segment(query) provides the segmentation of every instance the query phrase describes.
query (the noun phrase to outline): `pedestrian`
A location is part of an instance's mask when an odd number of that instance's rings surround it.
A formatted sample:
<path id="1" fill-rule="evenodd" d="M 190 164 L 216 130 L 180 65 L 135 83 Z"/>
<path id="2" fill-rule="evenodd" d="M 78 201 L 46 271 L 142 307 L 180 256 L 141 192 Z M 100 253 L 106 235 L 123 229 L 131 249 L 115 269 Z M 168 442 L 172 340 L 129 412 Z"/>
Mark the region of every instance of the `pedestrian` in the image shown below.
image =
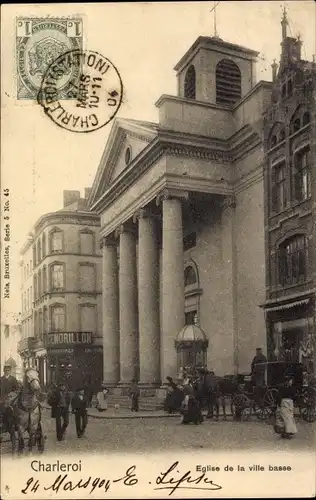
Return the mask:
<path id="1" fill-rule="evenodd" d="M 97 394 L 97 403 L 96 407 L 100 413 L 101 412 L 106 411 L 108 407 L 107 399 L 108 393 L 109 392 L 104 382 L 101 385 L 101 389 Z"/>
<path id="2" fill-rule="evenodd" d="M 278 390 L 277 400 L 276 419 L 274 427 L 274 430 L 277 434 L 281 434 L 282 439 L 288 439 L 293 437 L 297 433 L 297 429 L 294 417 L 294 407 L 295 389 L 293 386 L 293 379 L 290 375 L 285 377 L 285 382 Z"/>
<path id="3" fill-rule="evenodd" d="M 52 407 L 52 414 L 56 421 L 56 430 L 57 440 L 60 441 L 64 439 L 66 430 L 69 424 L 69 408 L 71 400 L 71 396 L 64 383 L 61 383 L 53 392 L 50 398 L 50 402 Z"/>
<path id="4" fill-rule="evenodd" d="M 251 374 L 254 381 L 254 385 L 259 388 L 265 386 L 265 379 L 266 367 L 267 359 L 262 352 L 262 348 L 257 348 L 256 350 L 256 354 L 253 359 L 251 365 Z"/>
<path id="5" fill-rule="evenodd" d="M 197 425 L 203 422 L 203 418 L 200 404 L 198 400 L 195 396 L 196 396 L 196 388 L 193 383 L 189 379 L 188 383 L 183 386 L 183 390 L 184 398 L 182 402 L 180 411 L 181 415 L 181 423 L 186 424 L 193 423 Z"/>
<path id="6" fill-rule="evenodd" d="M 133 379 L 129 392 L 129 395 L 131 399 L 131 411 L 139 412 L 139 397 L 140 393 L 138 385 L 136 379 Z"/>
<path id="7" fill-rule="evenodd" d="M 72 411 L 75 415 L 75 423 L 76 427 L 77 437 L 80 438 L 84 435 L 88 420 L 87 411 L 88 404 L 88 400 L 85 394 L 84 388 L 79 388 L 75 393 L 75 394 L 71 401 Z"/>
<path id="8" fill-rule="evenodd" d="M 214 371 L 207 371 L 206 375 L 204 380 L 206 393 L 207 403 L 207 418 L 213 419 L 214 415 L 214 410 L 217 412 L 215 418 L 217 422 L 219 419 L 219 409 L 221 396 L 220 391 L 220 387 L 218 379 L 216 376 Z"/>

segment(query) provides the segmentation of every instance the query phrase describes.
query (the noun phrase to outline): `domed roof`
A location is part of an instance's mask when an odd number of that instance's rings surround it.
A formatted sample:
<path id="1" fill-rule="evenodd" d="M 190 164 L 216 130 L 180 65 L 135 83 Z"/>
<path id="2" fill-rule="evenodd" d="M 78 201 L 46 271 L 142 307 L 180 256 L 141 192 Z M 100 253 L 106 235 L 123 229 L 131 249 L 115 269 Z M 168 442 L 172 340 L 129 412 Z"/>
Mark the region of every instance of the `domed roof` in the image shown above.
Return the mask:
<path id="1" fill-rule="evenodd" d="M 8 366 L 12 367 L 12 368 L 17 366 L 16 362 L 15 361 L 12 357 L 10 357 L 5 361 L 4 366 Z"/>
<path id="2" fill-rule="evenodd" d="M 192 342 L 197 341 L 201 342 L 206 342 L 208 341 L 207 337 L 205 333 L 199 326 L 195 325 L 186 325 L 178 334 L 176 340 L 178 342 Z"/>

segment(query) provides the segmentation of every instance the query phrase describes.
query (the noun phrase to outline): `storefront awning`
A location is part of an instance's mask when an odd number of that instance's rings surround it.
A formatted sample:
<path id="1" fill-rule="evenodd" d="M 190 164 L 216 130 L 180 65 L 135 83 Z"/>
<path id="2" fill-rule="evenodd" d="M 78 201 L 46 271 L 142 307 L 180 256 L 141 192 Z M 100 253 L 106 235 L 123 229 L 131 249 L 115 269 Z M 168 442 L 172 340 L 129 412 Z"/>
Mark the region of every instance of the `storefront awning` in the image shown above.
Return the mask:
<path id="1" fill-rule="evenodd" d="M 310 300 L 310 298 L 306 298 L 308 299 L 304 299 L 289 303 L 279 304 L 281 305 L 274 306 L 268 307 L 270 306 L 266 306 L 265 309 L 267 312 L 280 311 L 293 308 L 294 307 L 305 305 L 309 304 Z"/>

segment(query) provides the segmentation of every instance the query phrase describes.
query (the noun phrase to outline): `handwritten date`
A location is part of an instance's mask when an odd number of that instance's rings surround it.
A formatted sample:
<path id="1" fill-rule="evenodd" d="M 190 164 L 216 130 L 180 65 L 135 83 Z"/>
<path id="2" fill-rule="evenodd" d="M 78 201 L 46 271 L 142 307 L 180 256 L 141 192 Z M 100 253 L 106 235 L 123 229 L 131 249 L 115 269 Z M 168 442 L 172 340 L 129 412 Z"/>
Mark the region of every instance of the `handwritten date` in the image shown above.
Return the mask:
<path id="1" fill-rule="evenodd" d="M 63 491 L 72 491 L 80 489 L 86 489 L 88 494 L 92 494 L 97 489 L 102 491 L 108 493 L 113 483 L 120 483 L 126 487 L 134 486 L 140 482 L 136 473 L 136 466 L 133 465 L 128 468 L 123 476 L 112 480 L 99 477 L 94 478 L 90 476 L 85 479 L 80 478 L 76 480 L 70 479 L 68 474 L 60 475 L 48 486 L 43 487 L 44 491 L 49 491 L 57 493 Z M 171 497 L 177 490 L 184 489 L 194 489 L 212 491 L 217 491 L 223 487 L 215 483 L 204 473 L 196 475 L 190 470 L 184 473 L 180 472 L 179 462 L 175 461 L 165 472 L 161 472 L 154 481 L 157 486 L 153 490 L 168 490 Z M 25 488 L 20 491 L 24 494 L 32 494 L 36 493 L 40 486 L 40 482 L 32 477 L 26 482 Z"/>

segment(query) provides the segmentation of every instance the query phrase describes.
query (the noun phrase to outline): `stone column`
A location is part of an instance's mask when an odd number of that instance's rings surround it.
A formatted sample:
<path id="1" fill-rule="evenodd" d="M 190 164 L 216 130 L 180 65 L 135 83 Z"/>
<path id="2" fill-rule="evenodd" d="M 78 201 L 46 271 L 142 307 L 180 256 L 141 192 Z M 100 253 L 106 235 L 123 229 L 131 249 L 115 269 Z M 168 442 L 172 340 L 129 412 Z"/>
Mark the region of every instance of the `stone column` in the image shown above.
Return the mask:
<path id="1" fill-rule="evenodd" d="M 222 202 L 221 226 L 222 246 L 222 261 L 223 265 L 222 278 L 222 291 L 223 303 L 225 303 L 225 323 L 226 333 L 225 338 L 220 339 L 216 338 L 217 342 L 214 347 L 215 351 L 220 347 L 220 344 L 225 345 L 224 353 L 225 352 L 226 359 L 223 359 L 225 370 L 231 371 L 233 368 L 234 374 L 239 373 L 239 350 L 238 327 L 238 305 L 236 256 L 237 254 L 235 240 L 235 212 L 236 202 L 234 196 L 227 196 Z M 216 355 L 216 351 L 213 355 Z"/>
<path id="2" fill-rule="evenodd" d="M 137 217 L 138 219 L 138 298 L 139 320 L 139 350 L 140 372 L 140 383 L 148 385 L 160 384 L 160 336 L 159 313 L 159 280 L 158 251 L 156 235 L 155 220 L 153 216 L 145 210 L 141 210 Z"/>
<path id="3" fill-rule="evenodd" d="M 130 383 L 133 379 L 138 377 L 138 322 L 137 299 L 137 278 L 136 255 L 136 236 L 133 227 L 127 224 L 123 224 L 119 229 L 120 239 L 119 256 L 120 260 L 119 267 L 119 308 L 120 330 L 120 384 Z"/>
<path id="4" fill-rule="evenodd" d="M 102 321 L 103 331 L 103 378 L 106 383 L 111 386 L 117 385 L 119 381 L 119 321 L 118 270 L 117 247 L 115 240 L 109 237 L 102 239 L 102 311 L 103 317 Z"/>
<path id="5" fill-rule="evenodd" d="M 173 194 L 166 190 L 162 195 L 163 215 L 163 239 L 162 262 L 162 320 L 161 343 L 161 368 L 162 382 L 166 382 L 166 376 L 176 376 L 176 356 L 175 341 L 178 333 L 183 328 L 185 323 L 184 306 L 184 265 L 183 242 L 182 209 L 182 204 L 183 198 L 187 198 L 186 194 L 177 193 Z"/>

